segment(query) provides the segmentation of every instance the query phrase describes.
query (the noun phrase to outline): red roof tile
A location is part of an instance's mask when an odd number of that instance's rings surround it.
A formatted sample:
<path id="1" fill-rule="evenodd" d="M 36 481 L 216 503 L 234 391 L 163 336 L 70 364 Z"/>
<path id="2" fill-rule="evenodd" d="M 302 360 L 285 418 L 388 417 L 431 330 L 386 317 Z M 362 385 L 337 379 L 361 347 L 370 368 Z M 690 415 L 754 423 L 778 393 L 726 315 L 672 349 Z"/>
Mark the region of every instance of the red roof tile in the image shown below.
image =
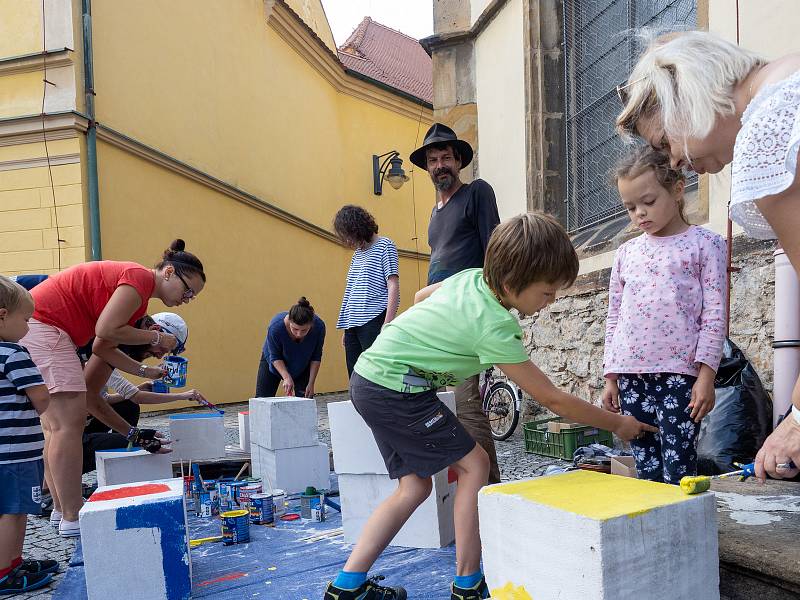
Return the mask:
<path id="1" fill-rule="evenodd" d="M 348 39 L 339 49 L 338 56 L 345 67 L 397 89 L 429 103 L 433 102 L 432 69 L 432 60 L 417 40 L 374 21 L 369 17 L 365 17 Z"/>

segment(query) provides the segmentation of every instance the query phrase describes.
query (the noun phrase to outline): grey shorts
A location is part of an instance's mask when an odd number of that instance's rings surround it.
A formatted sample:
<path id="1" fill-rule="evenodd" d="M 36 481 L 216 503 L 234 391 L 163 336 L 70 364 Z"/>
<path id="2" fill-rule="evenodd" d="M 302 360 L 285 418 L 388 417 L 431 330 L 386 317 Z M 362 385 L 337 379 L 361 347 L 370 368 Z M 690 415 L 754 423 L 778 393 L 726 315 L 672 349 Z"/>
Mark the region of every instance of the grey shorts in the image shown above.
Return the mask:
<path id="1" fill-rule="evenodd" d="M 475 442 L 460 423 L 454 413 L 444 405 L 433 390 L 416 393 L 404 393 L 391 390 L 368 380 L 354 372 L 350 381 L 350 395 L 354 406 L 370 428 L 383 458 L 390 477 L 394 480 L 411 473 L 421 477 L 429 477 L 463 458 L 475 447 Z"/>

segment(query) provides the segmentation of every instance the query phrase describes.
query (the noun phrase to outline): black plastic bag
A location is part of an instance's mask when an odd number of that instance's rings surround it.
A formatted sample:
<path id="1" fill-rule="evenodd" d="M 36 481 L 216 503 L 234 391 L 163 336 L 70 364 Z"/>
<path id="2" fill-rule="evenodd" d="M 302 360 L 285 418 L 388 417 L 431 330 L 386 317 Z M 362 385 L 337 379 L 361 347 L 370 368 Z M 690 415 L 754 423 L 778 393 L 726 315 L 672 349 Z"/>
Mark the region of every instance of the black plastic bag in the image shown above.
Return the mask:
<path id="1" fill-rule="evenodd" d="M 715 379 L 715 407 L 701 422 L 697 446 L 699 474 L 712 475 L 736 470 L 734 463 L 749 463 L 753 461 L 757 452 L 772 429 L 772 402 L 753 367 L 740 350 L 730 339 L 726 339 L 721 363 Z"/>

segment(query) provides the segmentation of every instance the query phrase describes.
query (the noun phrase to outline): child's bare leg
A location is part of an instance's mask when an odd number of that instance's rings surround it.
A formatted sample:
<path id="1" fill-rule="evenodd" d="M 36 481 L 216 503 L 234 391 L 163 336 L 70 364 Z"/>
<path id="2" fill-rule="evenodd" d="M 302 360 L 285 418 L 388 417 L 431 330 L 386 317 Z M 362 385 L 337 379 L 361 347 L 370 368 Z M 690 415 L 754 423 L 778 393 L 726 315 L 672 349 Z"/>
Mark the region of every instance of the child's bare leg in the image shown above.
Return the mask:
<path id="1" fill-rule="evenodd" d="M 49 443 L 51 438 L 51 432 L 46 414 L 42 414 L 40 417 L 42 427 L 45 435 L 43 455 L 44 465 L 44 478 L 53 502 L 52 507 L 54 511 L 61 512 L 61 503 L 49 469 L 48 458 Z"/>
<path id="2" fill-rule="evenodd" d="M 432 482 L 430 478 L 423 478 L 410 474 L 400 478 L 397 490 L 379 505 L 369 518 L 343 570 L 347 572 L 367 572 L 380 554 L 387 546 L 415 510 L 429 495 L 432 489 Z"/>
<path id="3" fill-rule="evenodd" d="M 12 561 L 22 555 L 23 546 L 27 521 L 27 515 L 23 514 L 5 514 L 0 516 L 0 569 L 4 569 L 10 566 Z"/>
<path id="4" fill-rule="evenodd" d="M 454 518 L 456 538 L 456 575 L 461 576 L 472 574 L 480 570 L 481 546 L 478 523 L 477 496 L 479 490 L 487 484 L 489 469 L 489 458 L 486 452 L 480 445 L 476 444 L 472 451 L 450 467 L 458 472 L 458 482 L 454 505 Z"/>

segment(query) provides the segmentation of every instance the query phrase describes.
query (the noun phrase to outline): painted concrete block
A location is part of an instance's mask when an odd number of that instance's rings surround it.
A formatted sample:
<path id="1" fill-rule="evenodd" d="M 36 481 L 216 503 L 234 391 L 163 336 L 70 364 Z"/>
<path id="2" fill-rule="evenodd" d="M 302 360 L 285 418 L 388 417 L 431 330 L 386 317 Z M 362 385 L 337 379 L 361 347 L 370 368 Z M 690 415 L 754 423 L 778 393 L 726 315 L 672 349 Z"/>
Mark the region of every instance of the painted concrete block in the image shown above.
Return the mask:
<path id="1" fill-rule="evenodd" d="M 270 449 L 262 447 L 251 441 L 251 463 L 254 476 L 262 478 L 265 486 L 271 485 L 273 489 L 277 488 L 289 493 L 301 492 L 308 486 L 312 486 L 322 489 L 330 488 L 329 452 L 326 444 L 317 442 L 313 445 L 291 448 Z"/>
<path id="2" fill-rule="evenodd" d="M 318 441 L 317 428 L 317 417 L 316 402 L 312 399 L 308 399 L 293 397 L 276 397 L 272 398 L 252 398 L 249 403 L 250 421 L 250 438 L 251 444 L 255 444 L 272 450 L 316 445 Z"/>
<path id="3" fill-rule="evenodd" d="M 134 449 L 128 450 L 124 448 L 117 450 L 99 451 L 95 453 L 97 468 L 97 479 L 99 487 L 128 483 L 172 478 L 171 454 L 152 454 L 142 449 Z"/>
<path id="4" fill-rule="evenodd" d="M 104 600 L 123 597 L 132 600 L 187 600 L 191 594 L 191 567 L 182 479 L 176 478 L 149 482 L 101 487 L 90 497 L 79 513 L 85 576 L 89 600 Z"/>
<path id="5" fill-rule="evenodd" d="M 444 470 L 433 476 L 433 492 L 417 509 L 392 541 L 390 545 L 417 548 L 440 548 L 452 543 L 455 538 L 453 515 L 453 504 L 455 496 L 456 482 L 448 482 L 448 470 Z M 397 488 L 397 480 L 390 479 L 388 475 L 378 474 L 340 474 L 338 479 L 342 512 L 342 519 L 345 543 L 356 543 L 367 520 L 377 506 Z"/>
<path id="6" fill-rule="evenodd" d="M 169 417 L 170 431 L 170 436 L 173 441 L 171 459 L 175 461 L 182 460 L 186 461 L 190 460 L 195 461 L 225 457 L 225 436 L 223 415 L 217 412 L 212 413 L 192 413 L 172 415 Z"/>
<path id="7" fill-rule="evenodd" d="M 250 452 L 250 424 L 249 411 L 238 412 L 239 442 L 240 447 L 243 451 Z"/>
<path id="8" fill-rule="evenodd" d="M 328 408 L 334 464 L 336 473 L 341 474 L 388 474 L 384 461 L 379 451 L 372 432 L 357 411 L 351 401 L 328 403 Z M 439 392 L 438 396 L 442 402 L 455 413 L 455 397 L 454 392 Z"/>
<path id="9" fill-rule="evenodd" d="M 719 599 L 718 541 L 715 499 L 711 492 L 688 497 L 676 486 L 593 472 L 581 471 L 484 487 L 479 494 L 479 516 L 484 570 L 492 598 L 512 598 L 606 600 Z"/>

